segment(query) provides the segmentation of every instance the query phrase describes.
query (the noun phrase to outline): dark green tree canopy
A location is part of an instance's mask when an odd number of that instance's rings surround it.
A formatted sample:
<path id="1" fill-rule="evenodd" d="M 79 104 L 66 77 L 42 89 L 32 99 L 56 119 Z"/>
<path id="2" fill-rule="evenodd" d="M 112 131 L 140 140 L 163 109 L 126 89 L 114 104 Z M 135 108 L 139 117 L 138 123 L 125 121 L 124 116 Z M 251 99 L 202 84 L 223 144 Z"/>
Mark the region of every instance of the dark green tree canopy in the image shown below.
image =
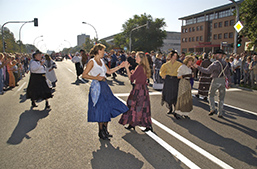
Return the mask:
<path id="1" fill-rule="evenodd" d="M 156 18 L 154 21 L 151 15 L 142 14 L 141 16 L 135 15 L 127 21 L 122 25 L 123 29 L 122 33 L 115 36 L 114 41 L 114 42 L 116 46 L 121 48 L 125 47 L 125 46 L 129 48 L 130 36 L 131 33 L 131 42 L 132 40 L 131 46 L 132 50 L 139 51 L 147 51 L 156 50 L 161 47 L 162 47 L 163 43 L 163 39 L 167 37 L 166 31 L 162 29 L 166 24 L 163 18 L 162 19 Z M 139 26 L 144 25 L 148 22 L 146 21 L 150 22 L 149 28 L 145 27 L 140 28 L 131 32 L 131 30 Z"/>
<path id="2" fill-rule="evenodd" d="M 257 0 L 244 0 L 240 6 L 240 19 L 243 23 L 244 27 L 242 30 L 241 34 L 245 36 L 256 46 L 257 44 Z"/>

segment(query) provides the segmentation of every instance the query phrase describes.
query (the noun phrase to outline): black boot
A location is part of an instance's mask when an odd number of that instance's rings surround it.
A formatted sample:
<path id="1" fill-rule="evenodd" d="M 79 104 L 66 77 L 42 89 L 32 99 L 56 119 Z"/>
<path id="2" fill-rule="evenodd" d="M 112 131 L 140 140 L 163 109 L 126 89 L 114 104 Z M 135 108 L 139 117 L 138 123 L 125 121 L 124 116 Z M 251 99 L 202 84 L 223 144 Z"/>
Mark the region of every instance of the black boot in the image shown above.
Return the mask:
<path id="1" fill-rule="evenodd" d="M 106 136 L 109 137 L 113 137 L 113 135 L 109 134 L 109 133 L 106 126 L 104 125 L 103 124 L 103 129 L 105 133 Z"/>
<path id="2" fill-rule="evenodd" d="M 104 140 L 108 140 L 108 136 L 106 135 L 104 130 L 102 129 L 101 131 L 99 128 L 99 135 L 98 133 L 99 138 Z"/>
<path id="3" fill-rule="evenodd" d="M 141 131 L 144 131 L 142 132 L 152 131 L 153 133 L 153 129 L 151 125 L 150 127 L 146 127 L 146 129 Z"/>
<path id="4" fill-rule="evenodd" d="M 34 107 L 38 107 L 35 103 L 35 101 L 31 101 L 31 107 L 33 108 Z"/>
<path id="5" fill-rule="evenodd" d="M 134 129 L 135 131 L 135 127 L 131 125 L 130 125 L 127 127 L 124 128 L 128 130 Z"/>
<path id="6" fill-rule="evenodd" d="M 45 104 L 45 109 L 49 109 L 50 107 L 50 106 L 47 100 Z"/>
<path id="7" fill-rule="evenodd" d="M 176 113 L 174 113 L 174 116 L 177 120 L 181 119 L 179 115 Z"/>

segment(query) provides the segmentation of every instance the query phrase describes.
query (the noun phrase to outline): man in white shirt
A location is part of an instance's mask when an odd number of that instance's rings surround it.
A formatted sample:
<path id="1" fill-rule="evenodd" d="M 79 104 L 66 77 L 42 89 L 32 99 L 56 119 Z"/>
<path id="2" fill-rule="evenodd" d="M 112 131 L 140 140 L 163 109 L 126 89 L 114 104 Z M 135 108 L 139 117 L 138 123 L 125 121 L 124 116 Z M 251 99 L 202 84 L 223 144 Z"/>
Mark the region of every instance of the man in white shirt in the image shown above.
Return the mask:
<path id="1" fill-rule="evenodd" d="M 236 55 L 236 56 L 233 63 L 234 63 L 234 71 L 233 69 L 234 73 L 234 84 L 238 86 L 240 83 L 240 76 L 241 78 L 240 73 L 242 63 L 240 58 L 239 55 Z"/>

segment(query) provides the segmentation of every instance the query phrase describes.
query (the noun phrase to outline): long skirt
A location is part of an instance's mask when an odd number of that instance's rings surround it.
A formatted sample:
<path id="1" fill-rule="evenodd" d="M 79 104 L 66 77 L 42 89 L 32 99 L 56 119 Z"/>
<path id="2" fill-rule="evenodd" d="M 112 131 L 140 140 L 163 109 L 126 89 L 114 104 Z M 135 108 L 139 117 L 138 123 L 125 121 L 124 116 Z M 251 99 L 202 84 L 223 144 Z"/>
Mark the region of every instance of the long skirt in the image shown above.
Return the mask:
<path id="1" fill-rule="evenodd" d="M 88 112 L 88 122 L 106 122 L 111 121 L 111 118 L 113 118 L 119 115 L 128 111 L 128 107 L 115 97 L 112 92 L 110 88 L 106 82 L 104 81 L 99 81 L 100 85 L 100 94 L 97 102 L 95 106 L 92 105 L 94 105 L 92 100 L 91 91 L 91 89 L 89 93 Z"/>
<path id="2" fill-rule="evenodd" d="M 187 116 L 193 109 L 192 95 L 191 90 L 191 86 L 190 81 L 185 79 L 181 79 L 179 83 L 178 96 L 176 106 L 175 108 L 176 112 L 177 113 L 181 115 L 185 115 Z"/>
<path id="3" fill-rule="evenodd" d="M 198 91 L 198 94 L 204 96 L 206 96 L 207 98 L 209 90 L 212 79 L 210 76 L 211 75 L 203 74 L 201 75 L 203 76 L 200 76 Z"/>
<path id="4" fill-rule="evenodd" d="M 15 78 L 13 72 L 14 71 L 8 71 L 9 77 L 9 87 L 15 87 Z"/>
<path id="5" fill-rule="evenodd" d="M 150 105 L 149 92 L 146 85 L 136 84 L 135 84 L 129 96 L 127 101 L 127 105 L 129 109 L 130 110 L 125 113 L 124 113 L 119 121 L 119 123 L 123 125 L 128 124 L 132 125 L 133 126 L 137 126 L 150 127 L 152 123 L 151 118 L 151 109 Z"/>
<path id="6" fill-rule="evenodd" d="M 38 100 L 42 99 L 44 100 L 53 97 L 51 90 L 48 86 L 46 81 L 45 74 L 39 74 L 31 73 L 28 86 L 27 89 L 26 97 L 29 99 L 30 98 L 32 100 Z"/>
<path id="7" fill-rule="evenodd" d="M 46 78 L 50 80 L 52 82 L 56 82 L 57 80 L 56 75 L 54 69 L 53 69 L 50 71 L 48 71 L 52 68 L 46 68 Z"/>
<path id="8" fill-rule="evenodd" d="M 167 75 L 164 81 L 164 84 L 162 92 L 162 100 L 161 104 L 164 105 L 162 104 L 166 103 L 168 108 L 169 108 L 173 105 L 176 105 L 177 99 L 178 89 L 179 79 L 175 76 L 171 76 Z"/>

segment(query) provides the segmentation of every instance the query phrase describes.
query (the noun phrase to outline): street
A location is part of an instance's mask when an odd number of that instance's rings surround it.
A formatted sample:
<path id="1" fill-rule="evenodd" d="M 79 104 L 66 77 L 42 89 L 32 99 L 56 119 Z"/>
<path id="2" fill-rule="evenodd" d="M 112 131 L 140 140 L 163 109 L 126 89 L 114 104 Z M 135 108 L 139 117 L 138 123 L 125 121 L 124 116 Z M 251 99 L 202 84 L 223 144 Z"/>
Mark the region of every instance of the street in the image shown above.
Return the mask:
<path id="1" fill-rule="evenodd" d="M 196 82 L 192 91 L 193 99 L 193 112 L 189 115 L 191 119 L 175 119 L 172 115 L 168 115 L 166 106 L 161 106 L 161 92 L 149 87 L 153 127 L 154 132 L 143 133 L 139 127 L 130 131 L 118 123 L 120 115 L 109 123 L 109 131 L 113 136 L 110 141 L 98 139 L 98 123 L 87 123 L 87 109 L 90 81 L 83 80 L 76 80 L 75 65 L 69 60 L 64 60 L 58 63 L 55 71 L 58 81 L 54 93 L 54 97 L 48 100 L 51 106 L 51 110 L 44 110 L 45 102 L 37 102 L 38 106 L 31 111 L 30 107 L 31 103 L 26 97 L 26 89 L 29 79 L 29 74 L 19 82 L 19 86 L 0 96 L 0 128 L 1 132 L 0 137 L 0 169 L 34 168 L 87 169 L 91 168 L 96 169 L 106 168 L 117 169 L 129 168 L 133 169 L 142 168 L 146 169 L 155 168 L 162 169 L 209 168 L 213 169 L 226 168 L 246 168 L 250 169 L 257 168 L 257 130 L 256 126 L 257 118 L 257 92 L 238 88 L 231 88 L 226 92 L 225 103 L 225 113 L 224 118 L 218 118 L 216 114 L 208 117 L 209 109 L 208 101 L 193 96 L 197 93 L 198 82 Z M 127 77 L 119 75 L 114 81 L 111 77 L 107 77 L 107 81 L 115 96 L 125 103 L 132 87 Z"/>

